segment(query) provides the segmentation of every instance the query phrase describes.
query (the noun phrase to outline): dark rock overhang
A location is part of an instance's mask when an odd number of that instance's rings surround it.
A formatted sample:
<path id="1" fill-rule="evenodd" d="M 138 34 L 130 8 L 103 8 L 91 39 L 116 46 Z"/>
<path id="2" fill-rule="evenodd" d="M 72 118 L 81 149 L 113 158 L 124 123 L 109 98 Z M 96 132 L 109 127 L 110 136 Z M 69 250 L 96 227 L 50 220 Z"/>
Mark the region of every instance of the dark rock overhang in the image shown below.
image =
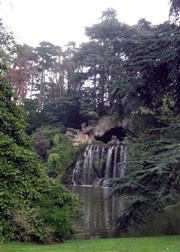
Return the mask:
<path id="1" fill-rule="evenodd" d="M 124 128 L 120 127 L 115 127 L 113 128 L 112 128 L 108 131 L 105 132 L 104 135 L 100 136 L 95 136 L 95 138 L 97 141 L 101 141 L 105 143 L 111 142 L 112 140 L 112 144 L 114 140 L 114 143 L 118 141 L 117 140 L 121 141 L 119 142 L 123 141 L 124 138 L 126 134 L 126 130 Z"/>

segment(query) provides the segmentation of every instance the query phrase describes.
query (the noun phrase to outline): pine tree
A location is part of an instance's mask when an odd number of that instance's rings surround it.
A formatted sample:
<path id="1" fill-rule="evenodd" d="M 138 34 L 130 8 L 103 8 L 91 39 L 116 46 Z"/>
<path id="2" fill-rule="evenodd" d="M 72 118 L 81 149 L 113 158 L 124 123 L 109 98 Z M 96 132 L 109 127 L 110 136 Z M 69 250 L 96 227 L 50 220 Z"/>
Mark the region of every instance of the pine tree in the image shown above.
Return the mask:
<path id="1" fill-rule="evenodd" d="M 127 232 L 132 228 L 139 228 L 140 225 L 144 223 L 147 216 L 164 211 L 168 208 L 176 208 L 179 212 L 180 204 L 180 126 L 179 119 L 168 127 L 157 128 L 149 131 L 149 133 L 142 134 L 137 138 L 131 139 L 131 143 L 129 146 L 129 158 L 127 175 L 122 179 L 114 181 L 114 193 L 120 195 L 124 195 L 127 197 L 129 204 L 117 221 L 117 228 L 116 230 L 117 234 Z"/>

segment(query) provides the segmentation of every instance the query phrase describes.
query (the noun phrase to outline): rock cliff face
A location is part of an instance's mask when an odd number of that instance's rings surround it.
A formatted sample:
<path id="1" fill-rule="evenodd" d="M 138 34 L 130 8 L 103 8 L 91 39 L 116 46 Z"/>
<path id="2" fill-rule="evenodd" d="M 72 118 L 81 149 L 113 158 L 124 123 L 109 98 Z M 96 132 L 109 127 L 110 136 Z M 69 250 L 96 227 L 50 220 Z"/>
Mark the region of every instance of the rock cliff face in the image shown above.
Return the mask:
<path id="1" fill-rule="evenodd" d="M 67 130 L 66 134 L 71 141 L 72 141 L 74 146 L 78 147 L 82 144 L 91 144 L 96 142 L 97 141 L 101 141 L 105 143 L 117 144 L 121 142 L 125 136 L 126 132 L 125 128 L 131 120 L 127 119 L 123 120 L 122 122 L 113 120 L 113 118 L 109 116 L 104 116 L 97 121 L 93 120 L 89 121 L 87 125 L 84 122 L 81 126 L 81 130 L 71 128 L 67 128 Z"/>
<path id="2" fill-rule="evenodd" d="M 128 126 L 129 120 L 125 120 L 121 122 L 113 120 L 113 118 L 109 116 L 105 116 L 96 121 L 89 121 L 88 124 L 84 123 L 81 126 L 81 130 L 79 129 L 68 128 L 66 134 L 73 144 L 79 151 L 76 160 L 66 173 L 67 177 L 63 178 L 64 182 L 75 185 L 83 185 L 104 186 L 108 183 L 109 179 L 123 176 L 126 166 L 126 147 L 123 143 L 123 140 L 126 134 L 126 127 Z"/>
<path id="3" fill-rule="evenodd" d="M 71 128 L 67 128 L 66 136 L 72 141 L 74 146 L 78 147 L 79 146 L 82 144 L 90 144 L 94 142 L 95 140 L 93 135 L 92 134 L 88 134 L 80 130 Z"/>

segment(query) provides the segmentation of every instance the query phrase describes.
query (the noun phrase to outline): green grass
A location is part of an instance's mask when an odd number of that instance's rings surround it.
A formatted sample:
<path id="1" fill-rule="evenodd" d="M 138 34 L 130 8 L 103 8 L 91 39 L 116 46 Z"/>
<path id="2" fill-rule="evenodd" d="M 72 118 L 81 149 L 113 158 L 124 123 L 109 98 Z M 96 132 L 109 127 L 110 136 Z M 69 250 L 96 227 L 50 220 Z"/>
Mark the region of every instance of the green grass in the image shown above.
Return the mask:
<path id="1" fill-rule="evenodd" d="M 108 239 L 86 240 L 73 240 L 67 241 L 61 244 L 47 245 L 39 245 L 19 243 L 9 243 L 0 245 L 0 252 L 82 252 L 140 252 L 180 252 L 180 235 L 178 236 L 149 237 L 137 238 L 124 238 Z"/>

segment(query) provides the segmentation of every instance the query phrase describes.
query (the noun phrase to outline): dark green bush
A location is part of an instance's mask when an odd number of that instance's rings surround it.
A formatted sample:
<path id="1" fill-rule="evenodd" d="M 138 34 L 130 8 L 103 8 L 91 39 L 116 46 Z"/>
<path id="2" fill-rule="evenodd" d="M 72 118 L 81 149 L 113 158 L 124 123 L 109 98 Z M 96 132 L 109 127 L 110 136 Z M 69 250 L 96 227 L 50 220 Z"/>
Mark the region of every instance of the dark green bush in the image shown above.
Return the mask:
<path id="1" fill-rule="evenodd" d="M 4 80 L 0 84 L 0 170 L 0 237 L 2 241 L 13 240 L 43 242 L 47 242 L 62 241 L 71 236 L 71 219 L 74 215 L 77 209 L 77 199 L 66 189 L 56 181 L 49 178 L 44 172 L 44 168 L 40 163 L 35 153 L 31 148 L 31 142 L 24 132 L 25 124 L 20 110 L 11 100 L 12 95 L 10 87 Z"/>

